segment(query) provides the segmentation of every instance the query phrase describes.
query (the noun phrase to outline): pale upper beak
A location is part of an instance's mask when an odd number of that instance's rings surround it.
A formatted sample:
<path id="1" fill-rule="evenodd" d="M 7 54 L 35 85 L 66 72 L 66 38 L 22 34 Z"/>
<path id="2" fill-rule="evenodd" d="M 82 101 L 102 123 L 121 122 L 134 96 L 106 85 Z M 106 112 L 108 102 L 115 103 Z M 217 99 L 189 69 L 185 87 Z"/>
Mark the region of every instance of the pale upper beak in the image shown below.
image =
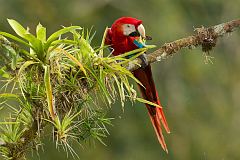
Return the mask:
<path id="1" fill-rule="evenodd" d="M 142 38 L 146 38 L 145 31 L 145 29 L 143 25 L 141 23 L 137 28 L 138 31 Z"/>

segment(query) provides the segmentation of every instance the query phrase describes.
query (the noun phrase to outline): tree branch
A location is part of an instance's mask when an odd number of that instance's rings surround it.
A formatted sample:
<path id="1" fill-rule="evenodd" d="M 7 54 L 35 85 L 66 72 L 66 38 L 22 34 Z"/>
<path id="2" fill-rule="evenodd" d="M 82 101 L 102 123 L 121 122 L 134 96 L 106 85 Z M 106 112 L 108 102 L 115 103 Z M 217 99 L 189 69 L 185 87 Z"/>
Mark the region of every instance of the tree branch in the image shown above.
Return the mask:
<path id="1" fill-rule="evenodd" d="M 201 45 L 202 47 L 203 52 L 207 52 L 207 53 L 215 46 L 218 39 L 218 38 L 223 36 L 228 33 L 232 32 L 239 27 L 240 27 L 240 19 L 236 20 L 234 20 L 224 23 L 206 28 L 202 26 L 201 28 L 197 28 L 194 30 L 196 34 L 168 43 L 166 43 L 161 47 L 155 51 L 149 54 L 148 53 L 146 57 L 148 64 L 153 63 L 157 61 L 161 61 L 165 59 L 166 59 L 179 51 L 184 48 L 192 48 Z M 128 63 L 127 68 L 127 69 L 132 71 L 138 69 L 142 63 L 142 61 L 140 58 L 136 58 L 136 59 Z"/>

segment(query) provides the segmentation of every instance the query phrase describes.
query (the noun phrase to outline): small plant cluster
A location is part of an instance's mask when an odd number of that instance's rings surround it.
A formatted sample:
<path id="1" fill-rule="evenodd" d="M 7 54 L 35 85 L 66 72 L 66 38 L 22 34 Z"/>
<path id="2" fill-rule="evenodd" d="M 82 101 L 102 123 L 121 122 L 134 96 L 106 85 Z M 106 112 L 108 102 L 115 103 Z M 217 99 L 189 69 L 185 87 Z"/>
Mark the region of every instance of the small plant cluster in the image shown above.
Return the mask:
<path id="1" fill-rule="evenodd" d="M 0 104 L 1 115 L 0 130 L 0 151 L 2 156 L 6 159 L 25 159 L 27 151 L 32 149 L 37 150 L 41 144 L 41 139 L 46 136 L 53 135 L 57 148 L 62 147 L 67 153 L 71 153 L 73 157 L 78 157 L 72 146 L 75 143 L 82 143 L 87 140 L 96 139 L 104 144 L 102 138 L 109 134 L 105 125 L 111 125 L 111 118 L 106 116 L 106 106 L 110 106 L 119 98 L 123 107 L 126 100 L 134 101 L 137 100 L 144 103 L 151 103 L 136 96 L 136 92 L 128 79 L 132 79 L 139 84 L 141 83 L 124 67 L 127 63 L 145 52 L 148 48 L 139 49 L 114 57 L 109 54 L 105 57 L 105 51 L 108 46 L 104 46 L 105 33 L 101 45 L 95 49 L 90 45 L 94 35 L 89 30 L 85 30 L 79 26 L 64 27 L 47 37 L 46 28 L 39 24 L 37 26 L 35 35 L 29 32 L 29 28 L 26 29 L 15 20 L 7 19 L 10 25 L 16 33 L 16 36 L 5 32 L 0 32 L 0 73 L 1 77 Z M 17 43 L 12 43 L 8 39 L 15 41 Z M 53 129 L 49 132 L 49 125 Z M 130 56 L 131 54 L 131 58 L 125 59 Z"/>

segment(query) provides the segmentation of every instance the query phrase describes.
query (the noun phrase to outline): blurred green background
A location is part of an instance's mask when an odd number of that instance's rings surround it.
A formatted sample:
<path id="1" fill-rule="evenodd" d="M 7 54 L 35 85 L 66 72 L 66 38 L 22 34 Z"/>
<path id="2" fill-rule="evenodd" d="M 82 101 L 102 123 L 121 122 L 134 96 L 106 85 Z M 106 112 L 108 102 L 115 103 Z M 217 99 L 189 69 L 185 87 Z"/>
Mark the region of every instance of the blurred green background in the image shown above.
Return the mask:
<path id="1" fill-rule="evenodd" d="M 210 54 L 215 57 L 212 64 L 205 64 L 201 49 L 199 48 L 192 50 L 184 50 L 170 59 L 153 65 L 154 77 L 160 96 L 172 133 L 164 136 L 168 144 L 169 154 L 163 152 L 157 140 L 146 110 L 143 104 L 138 103 L 133 106 L 130 103 L 126 105 L 124 114 L 119 104 L 115 104 L 109 112 L 109 117 L 116 117 L 113 122 L 114 126 L 109 128 L 110 136 L 105 139 L 106 147 L 98 142 L 90 145 L 86 144 L 82 147 L 74 148 L 82 160 L 108 160 L 112 159 L 117 160 L 186 160 L 190 159 L 207 160 L 222 160 L 226 159 L 231 160 L 235 160 L 240 159 L 240 115 L 240 52 L 240 32 L 238 31 L 219 40 L 217 46 Z M 72 24 L 88 28 L 92 26 L 97 32 L 94 42 L 95 47 L 99 45 L 104 30 L 106 26 L 110 26 L 114 20 L 122 16 L 132 16 L 142 20 L 146 29 L 147 34 L 153 37 L 152 43 L 159 46 L 166 42 L 187 36 L 193 33 L 193 28 L 203 25 L 208 26 L 235 19 L 240 18 L 240 0 L 130 0 L 87 0 L 89 1 L 77 0 L 0 0 L 0 30 L 13 32 L 11 31 L 6 19 L 13 18 L 26 26 L 33 28 L 40 22 L 48 28 L 49 33 L 59 29 L 61 25 L 68 26 Z M 39 149 L 39 156 L 35 153 L 29 155 L 29 159 L 38 160 L 38 159 L 47 160 L 53 159 L 64 160 L 68 158 L 63 151 L 56 151 L 52 138 L 44 139 L 43 150 Z"/>

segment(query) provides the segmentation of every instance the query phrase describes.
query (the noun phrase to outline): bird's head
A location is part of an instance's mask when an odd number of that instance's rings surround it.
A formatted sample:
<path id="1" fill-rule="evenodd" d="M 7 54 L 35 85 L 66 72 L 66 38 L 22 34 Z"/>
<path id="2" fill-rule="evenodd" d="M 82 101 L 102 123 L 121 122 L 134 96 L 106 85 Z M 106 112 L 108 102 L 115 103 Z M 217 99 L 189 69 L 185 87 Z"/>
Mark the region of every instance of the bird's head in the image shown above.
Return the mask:
<path id="1" fill-rule="evenodd" d="M 123 17 L 118 19 L 113 23 L 113 24 L 111 28 L 113 34 L 117 34 L 122 36 L 131 37 L 140 37 L 140 36 L 144 39 L 146 38 L 145 31 L 145 29 L 142 23 L 142 21 L 131 17 Z"/>

